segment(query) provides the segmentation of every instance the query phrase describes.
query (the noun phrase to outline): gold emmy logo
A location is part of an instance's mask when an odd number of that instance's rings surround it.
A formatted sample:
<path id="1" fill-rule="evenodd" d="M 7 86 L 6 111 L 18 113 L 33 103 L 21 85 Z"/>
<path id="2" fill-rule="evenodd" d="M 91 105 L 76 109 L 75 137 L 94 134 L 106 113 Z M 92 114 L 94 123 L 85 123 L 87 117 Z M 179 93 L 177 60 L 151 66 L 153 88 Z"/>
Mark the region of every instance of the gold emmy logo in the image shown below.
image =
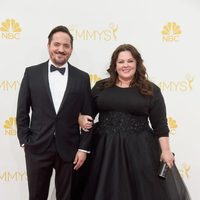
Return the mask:
<path id="1" fill-rule="evenodd" d="M 27 181 L 27 176 L 26 171 L 17 171 L 13 172 L 7 171 L 3 171 L 5 172 L 0 173 L 0 181 L 8 182 L 13 181 L 18 182 Z"/>
<path id="2" fill-rule="evenodd" d="M 111 23 L 110 22 L 110 27 L 114 40 L 118 39 L 117 38 L 116 33 L 118 29 L 118 25 Z"/>
<path id="3" fill-rule="evenodd" d="M 192 84 L 194 80 L 194 77 L 191 77 L 191 75 L 187 74 L 186 77 L 188 88 L 190 90 L 192 90 Z"/>
<path id="4" fill-rule="evenodd" d="M 170 134 L 175 135 L 176 133 L 176 128 L 178 127 L 176 121 L 171 117 L 168 118 L 168 123 L 170 130 Z"/>
<path id="5" fill-rule="evenodd" d="M 19 34 L 21 31 L 21 29 L 20 24 L 13 19 L 5 19 L 7 20 L 1 23 L 0 31 L 2 31 L 1 38 L 4 39 L 19 39 Z"/>
<path id="6" fill-rule="evenodd" d="M 192 75 L 187 74 L 185 77 L 185 81 L 183 78 L 183 80 L 175 81 L 160 81 L 158 84 L 160 88 L 162 91 L 179 92 L 187 92 L 192 91 L 193 87 L 194 77 L 190 76 Z"/>
<path id="7" fill-rule="evenodd" d="M 161 32 L 163 36 L 163 41 L 167 42 L 171 42 L 179 40 L 178 39 L 178 38 L 182 32 L 181 31 L 180 26 L 178 25 L 174 22 L 169 22 L 168 24 L 164 26 L 162 32 Z"/>
<path id="8" fill-rule="evenodd" d="M 85 29 L 81 30 L 72 25 L 73 26 L 69 26 L 69 29 L 70 31 L 73 35 L 75 39 L 90 40 L 102 40 L 106 41 L 117 40 L 117 37 L 118 25 L 111 23 L 110 23 L 108 28 L 106 28 L 102 30 L 91 30 Z"/>
<path id="9" fill-rule="evenodd" d="M 94 85 L 97 81 L 101 80 L 101 76 L 100 78 L 97 74 L 90 74 L 89 77 L 90 75 L 90 79 L 91 85 Z"/>
<path id="10" fill-rule="evenodd" d="M 20 82 L 15 80 L 16 81 L 11 81 L 5 80 L 1 82 L 0 85 L 0 89 L 2 89 L 4 91 L 15 90 L 15 91 L 19 88 L 20 84 Z"/>
<path id="11" fill-rule="evenodd" d="M 5 121 L 4 125 L 5 131 L 5 135 L 10 136 L 15 136 L 16 134 L 16 118 L 14 117 L 10 117 L 9 119 Z"/>
<path id="12" fill-rule="evenodd" d="M 187 164 L 184 162 L 181 167 L 181 169 L 179 169 L 180 175 L 181 173 L 182 178 L 189 178 L 189 174 L 190 172 L 191 166 Z"/>

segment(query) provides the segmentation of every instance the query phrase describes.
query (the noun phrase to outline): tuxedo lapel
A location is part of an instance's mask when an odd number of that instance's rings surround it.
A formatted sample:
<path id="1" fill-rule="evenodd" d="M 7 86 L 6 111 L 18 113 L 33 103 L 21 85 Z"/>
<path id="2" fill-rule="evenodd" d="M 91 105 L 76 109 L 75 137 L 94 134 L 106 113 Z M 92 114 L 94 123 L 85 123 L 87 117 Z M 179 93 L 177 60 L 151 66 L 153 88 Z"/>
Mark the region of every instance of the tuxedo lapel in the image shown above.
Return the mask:
<path id="1" fill-rule="evenodd" d="M 48 73 L 48 60 L 45 64 L 44 62 L 43 70 L 43 74 L 44 82 L 47 93 L 50 100 L 55 113 L 56 114 L 55 108 L 53 102 L 52 96 L 50 90 L 49 84 Z"/>
<path id="2" fill-rule="evenodd" d="M 62 108 L 63 105 L 66 100 L 70 90 L 71 89 L 73 80 L 75 80 L 74 74 L 70 65 L 69 63 L 68 66 L 68 79 L 66 88 L 63 99 L 62 100 L 60 107 L 58 111 L 58 114 Z"/>

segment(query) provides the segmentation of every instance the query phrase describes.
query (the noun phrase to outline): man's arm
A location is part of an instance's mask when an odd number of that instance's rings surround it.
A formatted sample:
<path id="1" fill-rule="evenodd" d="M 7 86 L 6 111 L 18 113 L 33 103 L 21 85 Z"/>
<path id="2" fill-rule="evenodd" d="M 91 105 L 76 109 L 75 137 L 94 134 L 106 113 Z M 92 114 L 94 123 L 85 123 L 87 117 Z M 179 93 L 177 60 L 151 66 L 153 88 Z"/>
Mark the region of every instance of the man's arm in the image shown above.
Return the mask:
<path id="1" fill-rule="evenodd" d="M 31 98 L 29 89 L 28 78 L 28 73 L 26 68 L 21 84 L 18 97 L 17 110 L 16 123 L 17 121 L 17 135 L 21 146 L 22 146 L 26 143 L 28 139 L 28 135 L 30 134 L 29 124 L 30 122 L 29 111 L 30 113 Z"/>
<path id="2" fill-rule="evenodd" d="M 89 75 L 87 74 L 85 81 L 84 88 L 84 96 L 83 101 L 82 108 L 80 112 L 81 114 L 86 115 L 92 116 L 92 99 L 90 83 Z M 80 149 L 88 151 L 90 151 L 90 146 L 91 134 L 87 132 L 85 132 L 82 128 L 81 131 L 81 138 L 79 148 Z"/>

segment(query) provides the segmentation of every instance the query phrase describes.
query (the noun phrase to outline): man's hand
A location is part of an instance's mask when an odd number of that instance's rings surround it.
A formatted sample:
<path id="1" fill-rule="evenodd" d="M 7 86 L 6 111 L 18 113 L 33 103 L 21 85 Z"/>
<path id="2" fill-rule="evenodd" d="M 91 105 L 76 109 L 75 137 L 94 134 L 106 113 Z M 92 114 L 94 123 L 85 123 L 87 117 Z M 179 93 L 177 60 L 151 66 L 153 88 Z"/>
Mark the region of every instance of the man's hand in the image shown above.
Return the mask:
<path id="1" fill-rule="evenodd" d="M 74 170 L 77 170 L 82 166 L 86 159 L 87 155 L 87 153 L 81 151 L 77 151 L 73 164 L 75 165 L 74 168 Z"/>

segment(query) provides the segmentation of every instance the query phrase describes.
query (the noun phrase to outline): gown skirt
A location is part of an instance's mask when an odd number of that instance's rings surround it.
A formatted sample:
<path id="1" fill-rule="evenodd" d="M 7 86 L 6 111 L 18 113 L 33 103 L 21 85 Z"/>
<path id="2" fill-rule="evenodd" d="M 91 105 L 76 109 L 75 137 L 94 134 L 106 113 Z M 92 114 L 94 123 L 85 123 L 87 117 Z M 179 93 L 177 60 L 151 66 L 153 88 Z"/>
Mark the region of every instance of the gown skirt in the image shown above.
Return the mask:
<path id="1" fill-rule="evenodd" d="M 147 119 L 143 116 L 136 116 L 128 113 L 118 112 L 107 112 L 99 114 L 99 122 L 94 125 L 92 147 L 92 151 L 88 158 L 86 163 L 80 172 L 79 177 L 79 182 L 83 184 L 78 186 L 84 189 L 75 200 L 190 200 L 190 197 L 186 187 L 175 165 L 169 171 L 166 179 L 160 178 L 158 175 L 158 171 L 160 163 L 160 155 L 161 153 L 158 139 L 150 127 Z"/>

